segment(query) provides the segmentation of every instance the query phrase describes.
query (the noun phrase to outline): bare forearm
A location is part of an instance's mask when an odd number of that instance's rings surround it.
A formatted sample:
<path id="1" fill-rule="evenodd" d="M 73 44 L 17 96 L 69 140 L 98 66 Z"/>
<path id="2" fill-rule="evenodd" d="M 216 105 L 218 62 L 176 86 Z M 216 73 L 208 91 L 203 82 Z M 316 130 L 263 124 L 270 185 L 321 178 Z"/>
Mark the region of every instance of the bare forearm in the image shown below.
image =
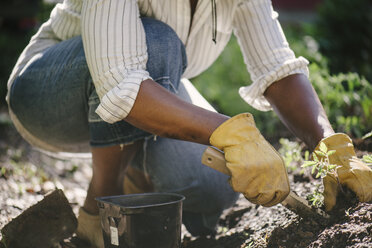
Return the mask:
<path id="1" fill-rule="evenodd" d="M 315 147 L 321 139 L 334 133 L 323 108 L 316 93 L 307 78 L 301 74 L 295 74 L 280 80 L 269 87 L 264 94 L 266 98 L 270 103 L 277 114 L 282 121 L 295 135 L 306 143 L 310 149 L 314 149 Z"/>
<path id="2" fill-rule="evenodd" d="M 125 120 L 135 126 L 163 137 L 173 138 L 195 142 L 203 144 L 209 144 L 209 138 L 213 131 L 221 124 L 230 117 L 206 110 L 186 102 L 182 100 L 175 95 L 170 93 L 155 82 L 151 80 L 145 80 L 141 85 L 136 101 L 131 111 Z"/>

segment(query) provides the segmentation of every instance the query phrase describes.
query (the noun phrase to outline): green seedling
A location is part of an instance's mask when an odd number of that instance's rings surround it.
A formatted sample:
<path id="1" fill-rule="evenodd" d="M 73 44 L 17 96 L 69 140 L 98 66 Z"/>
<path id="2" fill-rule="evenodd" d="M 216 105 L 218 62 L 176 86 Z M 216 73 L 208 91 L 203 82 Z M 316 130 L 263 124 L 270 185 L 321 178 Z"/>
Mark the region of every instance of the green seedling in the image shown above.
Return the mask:
<path id="1" fill-rule="evenodd" d="M 312 161 L 305 161 L 301 167 L 305 168 L 312 167 L 311 173 L 314 174 L 316 171 L 316 178 L 323 178 L 328 175 L 333 175 L 338 178 L 336 174 L 337 165 L 331 164 L 328 157 L 335 153 L 335 150 L 328 150 L 327 146 L 322 142 L 321 142 L 319 146 L 319 150 L 315 151 L 312 155 L 313 159 Z M 310 202 L 311 202 L 313 206 L 317 207 L 321 207 L 323 203 L 324 199 L 322 194 L 319 190 L 319 185 L 314 192 L 307 197 Z"/>
<path id="2" fill-rule="evenodd" d="M 316 189 L 315 189 L 313 193 L 312 193 L 307 196 L 307 200 L 311 202 L 313 204 L 311 205 L 318 208 L 322 207 L 324 201 L 324 197 L 322 193 L 319 189 L 319 185 L 320 186 L 319 184 Z"/>
<path id="3" fill-rule="evenodd" d="M 332 174 L 336 175 L 336 169 L 337 165 L 331 164 L 330 164 L 329 160 L 329 156 L 335 153 L 337 151 L 333 150 L 328 150 L 327 146 L 322 142 L 321 142 L 318 150 L 312 153 L 313 161 L 305 161 L 303 165 L 301 167 L 305 168 L 308 167 L 312 167 L 311 173 L 314 174 L 316 170 L 317 171 L 316 178 L 320 178 L 318 177 L 324 178 L 327 174 Z"/>

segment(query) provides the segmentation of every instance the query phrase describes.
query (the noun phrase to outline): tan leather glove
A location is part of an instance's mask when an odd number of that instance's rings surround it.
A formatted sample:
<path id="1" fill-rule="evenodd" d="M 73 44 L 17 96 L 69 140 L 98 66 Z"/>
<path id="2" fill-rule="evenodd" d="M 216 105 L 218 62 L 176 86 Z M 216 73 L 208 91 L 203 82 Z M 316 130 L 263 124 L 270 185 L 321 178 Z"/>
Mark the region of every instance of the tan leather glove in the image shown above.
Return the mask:
<path id="1" fill-rule="evenodd" d="M 329 160 L 330 164 L 339 165 L 336 169 L 336 176 L 327 174 L 327 176 L 323 178 L 324 190 L 324 202 L 326 211 L 330 211 L 336 204 L 336 199 L 340 189 L 337 179 L 342 186 L 346 186 L 355 193 L 361 202 L 367 202 L 372 200 L 372 170 L 364 163 L 356 157 L 352 141 L 348 135 L 340 133 L 338 133 L 321 140 L 315 150 L 319 150 L 320 143 L 322 142 L 326 145 L 328 150 L 335 150 L 335 153 L 329 156 Z"/>
<path id="2" fill-rule="evenodd" d="M 210 138 L 210 144 L 224 151 L 225 155 L 226 165 L 231 175 L 230 184 L 236 192 L 241 192 L 250 202 L 266 206 L 272 206 L 279 203 L 284 200 L 289 193 L 290 187 L 285 165 L 280 155 L 265 139 L 256 127 L 252 114 L 244 113 L 236 116 L 228 120 L 218 127 L 212 134 Z"/>
<path id="3" fill-rule="evenodd" d="M 78 224 L 76 234 L 79 238 L 89 242 L 92 245 L 97 248 L 104 248 L 104 244 L 101 225 L 101 220 L 99 215 L 92 215 L 88 213 L 82 208 L 79 209 Z"/>

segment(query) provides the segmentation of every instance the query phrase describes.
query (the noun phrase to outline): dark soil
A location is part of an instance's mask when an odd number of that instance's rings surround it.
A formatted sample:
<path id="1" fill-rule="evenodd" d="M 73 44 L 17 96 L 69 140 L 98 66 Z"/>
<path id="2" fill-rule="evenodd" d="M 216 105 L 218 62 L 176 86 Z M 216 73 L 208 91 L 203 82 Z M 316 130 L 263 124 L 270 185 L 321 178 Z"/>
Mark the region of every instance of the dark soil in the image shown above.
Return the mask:
<path id="1" fill-rule="evenodd" d="M 301 218 L 284 207 L 280 204 L 273 207 L 267 208 L 253 204 L 241 197 L 235 205 L 226 211 L 221 219 L 219 230 L 216 236 L 212 237 L 190 237 L 186 235 L 183 240 L 183 248 L 237 248 L 260 247 L 296 247 L 300 248 L 307 247 L 324 247 L 341 248 L 345 247 L 372 248 L 372 203 L 359 203 L 354 195 L 348 192 L 348 197 L 340 196 L 338 200 L 337 209 L 332 211 L 330 220 L 326 221 L 318 221 L 311 219 L 305 219 Z M 291 189 L 304 198 L 315 189 L 320 182 L 310 175 L 301 173 L 299 168 L 294 171 L 289 171 L 289 175 L 291 183 Z M 357 154 L 359 158 L 372 151 L 370 138 L 366 140 L 357 140 Z"/>
<path id="2" fill-rule="evenodd" d="M 358 203 L 354 200 L 346 199 L 340 200 L 345 204 L 332 214 L 332 219 L 328 222 L 320 222 L 310 219 L 302 219 L 279 204 L 273 207 L 267 208 L 253 204 L 241 197 L 233 207 L 225 211 L 220 221 L 217 233 L 214 237 L 193 237 L 183 228 L 182 248 L 237 248 L 260 247 L 356 247 L 372 247 L 372 203 Z M 3 111 L 0 117 L 0 229 L 30 206 L 41 200 L 46 193 L 57 188 L 62 188 L 76 215 L 79 206 L 83 203 L 91 174 L 90 157 L 82 154 L 79 158 L 70 158 L 62 157 L 54 158 L 31 148 L 17 133 L 7 121 Z M 320 181 L 315 180 L 309 175 L 303 175 L 298 170 L 289 172 L 292 190 L 304 197 L 311 192 Z M 358 157 L 366 153 L 361 148 L 370 147 L 370 143 L 359 142 L 358 147 Z M 88 247 L 80 243 L 72 244 L 68 240 L 59 247 Z"/>
<path id="3" fill-rule="evenodd" d="M 332 218 L 328 223 L 315 221 L 310 219 L 302 219 L 280 205 L 269 208 L 253 205 L 241 197 L 236 205 L 227 211 L 224 217 L 220 222 L 220 232 L 214 237 L 210 237 L 190 238 L 186 236 L 183 241 L 183 248 L 237 248 L 260 247 L 338 247 L 372 247 L 372 204 L 368 203 L 355 203 L 348 207 L 339 209 L 332 214 Z M 297 183 L 292 185 L 295 191 L 305 193 L 306 190 L 313 188 L 307 182 L 304 187 Z"/>

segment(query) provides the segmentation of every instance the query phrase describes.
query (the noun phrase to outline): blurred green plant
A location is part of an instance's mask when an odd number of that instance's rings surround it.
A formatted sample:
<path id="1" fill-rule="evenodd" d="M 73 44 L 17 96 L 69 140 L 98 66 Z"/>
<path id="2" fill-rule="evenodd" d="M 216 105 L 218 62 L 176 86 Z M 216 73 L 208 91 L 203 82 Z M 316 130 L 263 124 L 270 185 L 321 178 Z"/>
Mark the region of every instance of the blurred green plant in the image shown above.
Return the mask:
<path id="1" fill-rule="evenodd" d="M 303 56 L 309 60 L 310 80 L 318 94 L 334 129 L 339 132 L 344 132 L 353 137 L 361 137 L 372 129 L 372 86 L 367 80 L 355 73 L 347 73 L 331 74 L 329 67 L 333 68 L 336 62 L 347 63 L 356 50 L 352 47 L 325 56 L 319 51 L 324 51 L 323 46 L 324 40 L 320 37 L 320 44 L 311 36 L 319 28 L 319 24 L 287 25 L 283 27 L 288 41 L 297 56 Z M 239 46 L 235 37 L 233 36 L 227 47 L 215 63 L 205 73 L 191 80 L 208 101 L 220 112 L 230 116 L 245 112 L 251 112 L 254 116 L 258 128 L 269 141 L 277 141 L 282 137 L 289 138 L 293 136 L 277 117 L 273 111 L 265 112 L 258 111 L 250 106 L 241 99 L 238 93 L 240 87 L 252 84 L 243 60 Z M 3 104 L 6 91 L 6 82 L 18 56 L 35 30 L 16 38 L 5 31 L 0 33 L 0 47 L 3 52 L 0 62 L 0 100 Z M 330 11 L 331 7 L 337 9 L 342 7 L 340 5 L 349 6 L 348 10 L 355 13 L 366 0 L 349 1 L 345 0 L 326 0 L 322 11 Z M 372 31 L 371 26 L 363 23 L 364 27 L 354 28 L 355 32 L 346 31 L 346 35 L 341 29 L 343 35 L 351 36 L 357 43 L 361 39 L 368 39 L 368 44 L 372 46 L 370 35 Z M 42 3 L 36 19 L 41 23 L 47 19 L 54 4 Z M 330 19 L 330 23 L 324 23 L 324 29 L 336 34 L 343 26 L 344 21 L 339 23 L 334 19 Z M 354 14 L 332 11 L 333 15 L 345 16 L 349 18 L 364 19 L 366 15 L 371 16 L 366 12 L 367 6 L 360 16 Z M 365 67 L 372 69 L 370 60 L 360 60 L 359 62 Z M 340 35 L 339 38 L 331 38 L 335 42 L 344 42 Z M 367 28 L 364 33 L 358 32 L 359 28 Z M 337 61 L 332 57 L 336 55 L 340 56 Z M 346 56 L 345 52 L 353 54 Z M 337 28 L 333 28 L 337 23 Z M 362 54 L 372 54 L 364 52 Z"/>
<path id="2" fill-rule="evenodd" d="M 302 153 L 302 148 L 300 143 L 295 141 L 290 141 L 289 139 L 285 138 L 280 138 L 279 141 L 280 145 L 281 145 L 278 151 L 282 157 L 284 161 L 286 168 L 290 171 L 294 171 L 299 167 L 297 166 L 301 164 L 305 161 L 303 160 L 308 160 L 309 156 L 309 151 L 305 151 L 304 153 L 304 157 L 303 159 Z"/>
<path id="3" fill-rule="evenodd" d="M 368 166 L 372 166 L 372 154 L 367 154 L 369 155 L 363 155 L 363 156 L 362 160 L 366 163 L 367 163 Z"/>
<path id="4" fill-rule="evenodd" d="M 285 30 L 288 41 L 297 56 L 302 56 L 308 59 L 310 63 L 309 68 L 310 80 L 316 91 L 323 105 L 329 119 L 334 129 L 338 132 L 343 132 L 353 137 L 362 137 L 364 133 L 369 132 L 372 128 L 372 85 L 364 78 L 355 73 L 342 73 L 332 74 L 328 68 L 333 62 L 319 52 L 320 47 L 318 43 L 313 37 L 309 35 L 315 27 L 313 24 L 305 24 L 301 27 L 295 26 L 286 28 Z"/>
<path id="5" fill-rule="evenodd" d="M 281 137 L 289 137 L 290 133 L 280 121 L 273 111 L 265 112 L 258 111 L 249 105 L 239 96 L 238 91 L 240 87 L 249 85 L 251 82 L 250 76 L 247 70 L 238 44 L 236 39 L 233 35 L 230 41 L 224 51 L 213 65 L 209 69 L 199 76 L 190 80 L 201 93 L 218 111 L 227 115 L 232 116 L 244 112 L 249 112 L 253 114 L 257 126 L 264 135 L 268 138 L 272 138 L 277 140 Z"/>
<path id="6" fill-rule="evenodd" d="M 372 129 L 372 85 L 355 73 L 352 73 L 331 75 L 326 67 L 320 67 L 317 63 L 313 63 L 309 66 L 310 74 L 310 79 L 322 103 L 330 121 L 336 131 L 346 133 L 351 136 L 356 137 L 361 137 L 368 131 Z"/>
<path id="7" fill-rule="evenodd" d="M 361 77 L 356 73 L 347 73 L 331 74 L 328 67 L 328 59 L 319 52 L 319 46 L 317 42 L 313 37 L 305 34 L 311 30 L 312 26 L 308 24 L 300 28 L 297 26 L 286 26 L 284 30 L 289 43 L 297 56 L 302 56 L 306 58 L 310 61 L 309 69 L 311 82 L 317 92 L 332 125 L 337 132 L 343 132 L 353 137 L 362 137 L 365 132 L 372 130 L 372 86 L 365 78 Z M 268 112 L 262 112 L 258 111 L 247 104 L 241 99 L 238 93 L 239 87 L 251 84 L 239 47 L 234 36 L 224 51 L 212 67 L 198 77 L 192 80 L 195 86 L 200 90 L 204 97 L 212 103 L 217 110 L 225 114 L 232 116 L 242 112 L 250 112 L 254 115 L 257 126 L 264 135 L 274 140 L 278 140 L 282 137 L 293 137 L 272 111 Z"/>
<path id="8" fill-rule="evenodd" d="M 313 28 L 314 34 L 320 45 L 320 50 L 329 60 L 330 69 L 332 73 L 345 72 L 356 72 L 366 77 L 371 83 L 372 79 L 372 16 L 372 2 L 369 0 L 325 0 L 320 6 L 318 13 L 318 20 Z"/>
<path id="9" fill-rule="evenodd" d="M 372 137 L 372 131 L 371 131 L 367 133 L 361 138 L 363 139 L 367 139 L 371 137 Z"/>

